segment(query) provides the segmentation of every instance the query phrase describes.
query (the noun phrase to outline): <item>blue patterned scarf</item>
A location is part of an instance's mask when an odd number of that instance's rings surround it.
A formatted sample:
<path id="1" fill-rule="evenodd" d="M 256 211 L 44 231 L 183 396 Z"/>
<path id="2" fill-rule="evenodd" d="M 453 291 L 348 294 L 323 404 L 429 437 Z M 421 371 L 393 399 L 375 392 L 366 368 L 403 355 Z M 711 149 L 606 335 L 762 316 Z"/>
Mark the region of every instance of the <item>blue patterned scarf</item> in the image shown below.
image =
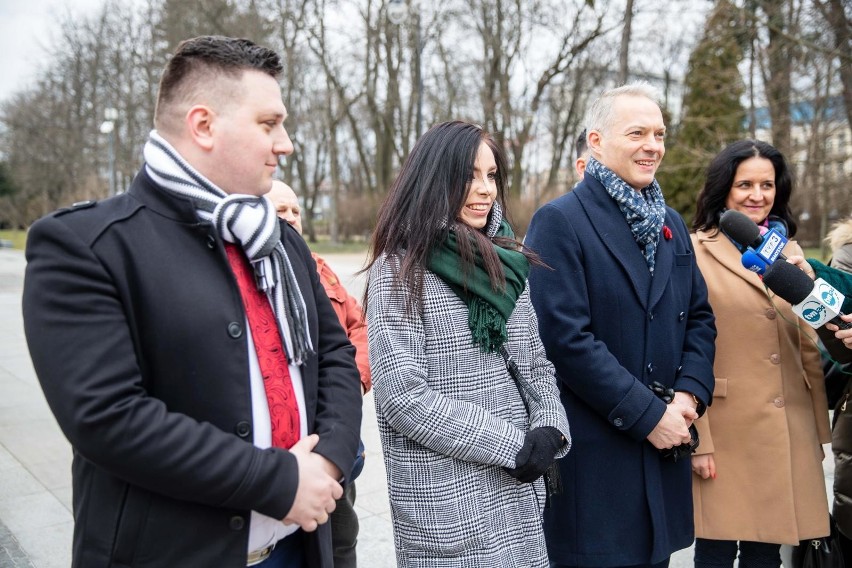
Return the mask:
<path id="1" fill-rule="evenodd" d="M 586 171 L 603 185 L 608 193 L 617 203 L 629 226 L 633 236 L 642 251 L 651 275 L 654 273 L 656 249 L 665 218 L 665 201 L 660 187 L 656 180 L 638 192 L 611 170 L 592 157 L 587 164 Z"/>

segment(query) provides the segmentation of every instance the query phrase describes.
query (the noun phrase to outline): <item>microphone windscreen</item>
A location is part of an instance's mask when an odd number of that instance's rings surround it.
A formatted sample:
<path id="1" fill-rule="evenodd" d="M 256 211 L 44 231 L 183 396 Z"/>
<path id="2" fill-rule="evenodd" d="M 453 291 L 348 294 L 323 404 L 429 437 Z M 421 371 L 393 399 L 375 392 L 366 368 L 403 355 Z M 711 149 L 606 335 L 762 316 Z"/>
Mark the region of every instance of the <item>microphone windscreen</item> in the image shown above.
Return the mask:
<path id="1" fill-rule="evenodd" d="M 720 219 L 720 228 L 726 235 L 737 243 L 744 247 L 756 247 L 760 245 L 761 241 L 761 237 L 759 227 L 750 219 L 744 214 L 734 210 L 727 210 L 722 215 Z"/>
<path id="2" fill-rule="evenodd" d="M 763 276 L 763 283 L 777 295 L 792 305 L 799 304 L 810 294 L 814 287 L 814 282 L 801 270 L 796 266 L 785 261 L 781 261 L 770 264 Z"/>

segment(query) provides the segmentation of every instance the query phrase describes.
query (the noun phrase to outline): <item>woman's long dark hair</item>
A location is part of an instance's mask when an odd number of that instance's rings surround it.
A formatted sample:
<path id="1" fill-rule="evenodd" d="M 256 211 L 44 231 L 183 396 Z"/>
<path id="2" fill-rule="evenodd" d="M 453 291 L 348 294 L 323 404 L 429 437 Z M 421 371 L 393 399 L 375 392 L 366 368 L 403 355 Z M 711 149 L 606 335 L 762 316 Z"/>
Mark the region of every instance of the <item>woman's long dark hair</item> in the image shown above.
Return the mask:
<path id="1" fill-rule="evenodd" d="M 460 121 L 436 124 L 419 139 L 401 168 L 378 212 L 377 224 L 372 236 L 367 272 L 381 255 L 396 256 L 399 261 L 397 280 L 408 288 L 413 299 L 422 300 L 423 271 L 427 266 L 432 249 L 445 241 L 451 229 L 457 233 L 463 274 L 472 273 L 476 251 L 482 256 L 494 290 L 501 290 L 505 285 L 503 267 L 487 235 L 456 219 L 466 201 L 480 144 L 485 143 L 492 150 L 497 168 L 496 179 L 497 195 L 495 200 L 501 204 L 504 219 L 508 215 L 505 202 L 507 166 L 503 151 L 490 135 L 476 125 Z M 519 250 L 534 260 L 536 256 L 523 250 L 521 244 L 512 239 L 494 239 L 494 244 Z M 366 307 L 367 294 L 365 290 L 364 303 Z"/>
<path id="2" fill-rule="evenodd" d="M 773 145 L 757 140 L 747 139 L 731 143 L 713 159 L 707 169 L 705 185 L 698 196 L 696 211 L 692 226 L 695 231 L 703 230 L 708 231 L 718 228 L 719 219 L 723 211 L 738 168 L 743 161 L 755 157 L 764 158 L 772 162 L 774 168 L 776 193 L 770 214 L 782 219 L 787 224 L 788 236 L 792 238 L 798 229 L 789 206 L 793 185 L 792 175 L 784 156 Z"/>

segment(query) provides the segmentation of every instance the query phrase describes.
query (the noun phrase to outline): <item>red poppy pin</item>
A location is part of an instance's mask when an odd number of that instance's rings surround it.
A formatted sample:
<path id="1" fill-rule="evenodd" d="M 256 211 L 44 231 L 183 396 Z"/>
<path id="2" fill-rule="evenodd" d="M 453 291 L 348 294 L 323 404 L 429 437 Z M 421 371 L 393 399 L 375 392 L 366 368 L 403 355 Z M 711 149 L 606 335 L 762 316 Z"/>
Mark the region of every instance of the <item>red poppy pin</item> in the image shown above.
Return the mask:
<path id="1" fill-rule="evenodd" d="M 662 229 L 663 235 L 665 239 L 666 240 L 671 240 L 673 236 L 672 232 L 668 227 L 664 225 Z"/>

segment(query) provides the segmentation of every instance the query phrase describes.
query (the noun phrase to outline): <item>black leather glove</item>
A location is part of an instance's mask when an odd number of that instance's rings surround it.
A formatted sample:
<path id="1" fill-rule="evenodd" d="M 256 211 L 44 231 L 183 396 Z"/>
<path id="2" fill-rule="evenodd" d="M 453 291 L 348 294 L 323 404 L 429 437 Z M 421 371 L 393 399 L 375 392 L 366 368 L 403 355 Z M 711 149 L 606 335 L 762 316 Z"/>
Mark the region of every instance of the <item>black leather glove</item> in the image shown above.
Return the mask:
<path id="1" fill-rule="evenodd" d="M 555 455 L 565 442 L 561 433 L 554 427 L 546 426 L 533 429 L 527 433 L 522 447 L 516 455 L 516 468 L 504 468 L 510 475 L 523 483 L 530 483 L 539 478 L 555 460 Z"/>

